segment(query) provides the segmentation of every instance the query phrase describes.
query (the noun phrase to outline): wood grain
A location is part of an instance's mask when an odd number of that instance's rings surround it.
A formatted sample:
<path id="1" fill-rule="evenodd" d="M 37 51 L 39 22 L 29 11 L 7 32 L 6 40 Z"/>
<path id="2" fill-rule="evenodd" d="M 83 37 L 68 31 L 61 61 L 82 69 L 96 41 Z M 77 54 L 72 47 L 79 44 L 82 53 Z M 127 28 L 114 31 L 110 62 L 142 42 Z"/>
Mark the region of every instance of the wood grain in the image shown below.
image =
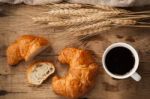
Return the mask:
<path id="1" fill-rule="evenodd" d="M 74 46 L 86 49 L 91 50 L 95 53 L 97 61 L 101 67 L 101 57 L 106 47 L 115 42 L 124 42 L 128 43 L 132 45 L 136 48 L 139 53 L 140 57 L 140 65 L 138 71 L 142 78 L 141 82 L 135 82 L 130 78 L 123 80 L 117 80 L 110 77 L 105 73 L 99 73 L 96 85 L 90 93 L 82 98 L 95 99 L 142 99 L 150 97 L 150 67 L 149 69 L 150 63 L 150 28 L 123 28 L 113 29 L 106 33 L 102 33 L 101 35 L 91 38 L 86 41 L 82 42 L 80 46 L 76 43 L 68 45 L 65 42 L 72 42 L 67 39 L 58 39 L 54 38 L 53 32 L 55 30 L 35 24 L 33 22 L 31 19 L 32 16 L 37 16 L 43 11 L 47 11 L 48 7 L 40 6 L 14 5 L 16 6 L 11 5 L 1 4 L 0 8 L 5 11 L 0 12 L 0 99 L 39 99 L 63 99 L 63 97 L 57 95 L 52 91 L 51 84 L 51 77 L 40 86 L 38 87 L 34 87 L 28 84 L 26 80 L 26 68 L 31 62 L 26 63 L 22 62 L 18 65 L 14 67 L 8 66 L 6 61 L 6 57 L 5 52 L 8 45 L 21 35 L 26 34 L 32 34 L 42 36 L 47 38 L 51 43 L 51 47 L 49 48 L 34 59 L 34 61 L 39 60 L 50 60 L 56 65 L 58 73 L 65 73 L 67 66 L 60 64 L 57 60 L 57 56 L 59 51 L 66 46 Z M 103 69 L 99 70 L 103 72 Z"/>

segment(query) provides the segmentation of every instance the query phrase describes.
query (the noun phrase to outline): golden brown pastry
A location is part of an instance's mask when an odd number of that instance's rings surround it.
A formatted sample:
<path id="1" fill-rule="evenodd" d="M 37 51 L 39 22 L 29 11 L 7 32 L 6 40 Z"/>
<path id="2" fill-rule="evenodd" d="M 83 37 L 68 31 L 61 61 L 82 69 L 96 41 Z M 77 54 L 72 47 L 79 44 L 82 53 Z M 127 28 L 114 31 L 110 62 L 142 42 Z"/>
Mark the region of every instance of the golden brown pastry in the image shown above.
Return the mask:
<path id="1" fill-rule="evenodd" d="M 24 59 L 21 57 L 21 56 L 19 48 L 17 43 L 13 43 L 12 45 L 8 47 L 7 52 L 7 60 L 8 64 L 13 65 L 18 64 L 16 63 L 20 63 L 18 62 Z"/>
<path id="2" fill-rule="evenodd" d="M 7 61 L 9 65 L 15 65 L 17 64 L 22 60 L 28 61 L 32 59 L 38 54 L 45 49 L 49 45 L 48 40 L 47 40 L 44 38 L 36 36 L 30 35 L 24 35 L 19 38 L 12 44 L 7 48 Z"/>
<path id="3" fill-rule="evenodd" d="M 98 65 L 97 65 L 89 52 L 84 50 L 73 48 L 66 48 L 62 50 L 58 58 L 60 62 L 69 64 L 70 66 L 70 67 L 67 74 L 63 77 L 59 77 L 57 76 L 53 77 L 52 84 L 53 90 L 56 94 L 68 97 L 69 98 L 76 98 L 80 97 L 84 95 L 94 86 L 96 75 L 98 71 Z"/>

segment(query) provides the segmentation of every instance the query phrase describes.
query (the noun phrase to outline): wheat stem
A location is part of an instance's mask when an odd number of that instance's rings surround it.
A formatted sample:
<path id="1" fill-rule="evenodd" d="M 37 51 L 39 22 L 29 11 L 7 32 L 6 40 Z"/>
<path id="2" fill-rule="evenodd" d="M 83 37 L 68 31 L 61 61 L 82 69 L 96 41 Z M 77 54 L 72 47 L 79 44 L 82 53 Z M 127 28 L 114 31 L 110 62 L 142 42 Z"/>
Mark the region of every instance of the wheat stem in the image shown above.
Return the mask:
<path id="1" fill-rule="evenodd" d="M 150 23 L 144 22 L 138 22 L 139 24 L 150 25 Z"/>
<path id="2" fill-rule="evenodd" d="M 131 12 L 127 14 L 150 14 L 150 11 L 141 11 L 137 12 Z"/>
<path id="3" fill-rule="evenodd" d="M 61 33 L 63 34 L 58 36 L 55 38 L 62 39 L 67 39 L 71 41 L 65 43 L 67 44 L 65 45 L 72 44 L 75 40 L 80 41 L 86 39 L 95 35 L 97 35 L 103 32 L 110 30 L 112 27 L 100 27 L 96 29 L 91 29 L 83 31 L 78 32 L 74 32 L 66 33 L 68 32 Z M 80 37 L 79 39 L 77 38 Z M 62 36 L 63 35 L 65 36 Z"/>
<path id="4" fill-rule="evenodd" d="M 146 28 L 150 28 L 150 25 L 145 25 L 141 24 L 139 25 L 123 25 L 121 26 L 128 27 L 135 27 Z M 120 25 L 116 24 L 113 25 L 116 26 L 120 27 Z"/>
<path id="5" fill-rule="evenodd" d="M 150 18 L 150 16 L 148 15 L 139 15 L 129 16 L 131 15 L 128 16 L 124 15 L 127 16 L 119 19 L 143 19 Z"/>

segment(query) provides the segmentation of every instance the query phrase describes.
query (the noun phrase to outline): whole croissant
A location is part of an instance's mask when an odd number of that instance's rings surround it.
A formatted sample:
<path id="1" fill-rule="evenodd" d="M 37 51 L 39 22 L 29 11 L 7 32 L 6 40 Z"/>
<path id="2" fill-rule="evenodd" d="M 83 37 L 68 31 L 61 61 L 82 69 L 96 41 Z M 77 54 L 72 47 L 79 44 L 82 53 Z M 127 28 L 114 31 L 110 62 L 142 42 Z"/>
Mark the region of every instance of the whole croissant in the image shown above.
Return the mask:
<path id="1" fill-rule="evenodd" d="M 67 74 L 63 77 L 59 77 L 57 76 L 53 77 L 52 83 L 52 87 L 54 92 L 59 95 L 65 96 L 69 98 L 76 98 L 80 97 L 84 95 L 94 86 L 95 80 L 98 70 L 98 65 L 97 65 L 89 52 L 84 50 L 73 48 L 66 48 L 62 50 L 58 58 L 60 62 L 69 64 L 70 66 L 70 67 Z"/>
<path id="2" fill-rule="evenodd" d="M 48 40 L 44 39 L 46 38 L 30 35 L 24 35 L 20 37 L 13 43 L 7 48 L 7 61 L 9 65 L 15 65 L 17 64 L 22 60 L 28 61 L 32 59 L 33 58 L 43 50 L 49 45 Z"/>

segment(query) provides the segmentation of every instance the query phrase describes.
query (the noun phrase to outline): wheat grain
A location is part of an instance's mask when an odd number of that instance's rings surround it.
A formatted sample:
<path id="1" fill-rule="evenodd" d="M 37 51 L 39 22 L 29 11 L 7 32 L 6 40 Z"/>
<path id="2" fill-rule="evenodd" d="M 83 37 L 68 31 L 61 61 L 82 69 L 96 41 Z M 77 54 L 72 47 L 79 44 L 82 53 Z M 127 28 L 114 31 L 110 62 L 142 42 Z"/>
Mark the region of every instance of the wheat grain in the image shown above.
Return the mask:
<path id="1" fill-rule="evenodd" d="M 65 26 L 72 25 L 76 25 L 84 23 L 86 23 L 96 21 L 109 19 L 107 18 L 112 16 L 103 16 L 99 15 L 96 13 L 97 14 L 90 15 L 83 17 L 79 17 L 81 18 L 67 20 L 63 21 L 55 22 L 49 22 L 48 25 L 51 26 Z"/>
<path id="2" fill-rule="evenodd" d="M 113 27 L 101 27 L 94 29 L 90 29 L 78 32 L 74 33 L 71 33 L 71 35 L 76 36 L 91 35 L 94 33 L 100 32 L 108 30 L 109 30 Z"/>
<path id="3" fill-rule="evenodd" d="M 112 17 L 113 17 L 124 13 L 112 11 L 109 12 L 105 11 L 101 11 L 96 14 L 99 15 L 100 15 Z"/>
<path id="4" fill-rule="evenodd" d="M 63 8 L 81 8 L 83 6 L 80 4 L 70 4 L 66 3 L 68 4 L 64 3 L 66 4 L 56 4 L 46 5 L 50 7 Z"/>
<path id="5" fill-rule="evenodd" d="M 137 21 L 136 20 L 128 19 L 111 19 L 111 20 L 113 24 L 122 25 L 133 25 L 137 23 Z"/>
<path id="6" fill-rule="evenodd" d="M 61 8 L 81 8 L 83 6 L 80 4 L 54 4 L 54 6 Z"/>
<path id="7" fill-rule="evenodd" d="M 106 20 L 110 17 L 113 17 L 119 14 L 120 13 L 112 13 L 114 12 L 110 13 L 105 12 L 101 13 L 103 12 L 99 12 L 97 13 L 93 13 L 95 14 L 85 16 L 83 17 L 76 18 L 68 20 L 56 22 L 49 22 L 48 25 L 51 26 L 62 26 L 75 25 L 85 23 L 97 21 L 102 20 Z"/>
<path id="8" fill-rule="evenodd" d="M 96 19 L 97 18 L 89 17 L 83 17 L 75 19 L 65 20 L 66 21 L 53 22 L 49 22 L 48 25 L 51 26 L 56 26 L 54 27 L 59 26 L 68 26 L 81 24 L 90 22 L 95 21 L 106 18 L 104 16 L 100 16 L 100 17 Z"/>
<path id="9" fill-rule="evenodd" d="M 50 15 L 54 15 L 52 16 L 59 15 L 86 15 L 92 13 L 96 13 L 100 15 L 116 15 L 123 14 L 123 12 L 119 11 L 103 11 L 96 9 L 90 9 L 92 8 L 88 9 L 82 9 L 84 8 L 80 9 L 53 9 L 50 11 L 44 13 L 48 13 Z"/>
<path id="10" fill-rule="evenodd" d="M 111 25 L 112 22 L 110 21 L 104 21 L 100 22 L 88 25 L 76 27 L 77 28 L 71 28 L 68 30 L 69 32 L 76 31 L 82 31 L 88 29 L 97 29 L 97 28 Z"/>
<path id="11" fill-rule="evenodd" d="M 84 15 L 88 13 L 95 13 L 99 11 L 100 10 L 94 9 L 81 9 L 75 10 L 77 9 L 59 9 L 55 10 L 52 10 L 45 13 L 47 13 L 51 15 Z"/>
<path id="12" fill-rule="evenodd" d="M 44 16 L 42 17 L 34 17 L 32 18 L 34 22 L 43 22 L 56 21 L 60 21 L 62 19 L 55 17 Z"/>

